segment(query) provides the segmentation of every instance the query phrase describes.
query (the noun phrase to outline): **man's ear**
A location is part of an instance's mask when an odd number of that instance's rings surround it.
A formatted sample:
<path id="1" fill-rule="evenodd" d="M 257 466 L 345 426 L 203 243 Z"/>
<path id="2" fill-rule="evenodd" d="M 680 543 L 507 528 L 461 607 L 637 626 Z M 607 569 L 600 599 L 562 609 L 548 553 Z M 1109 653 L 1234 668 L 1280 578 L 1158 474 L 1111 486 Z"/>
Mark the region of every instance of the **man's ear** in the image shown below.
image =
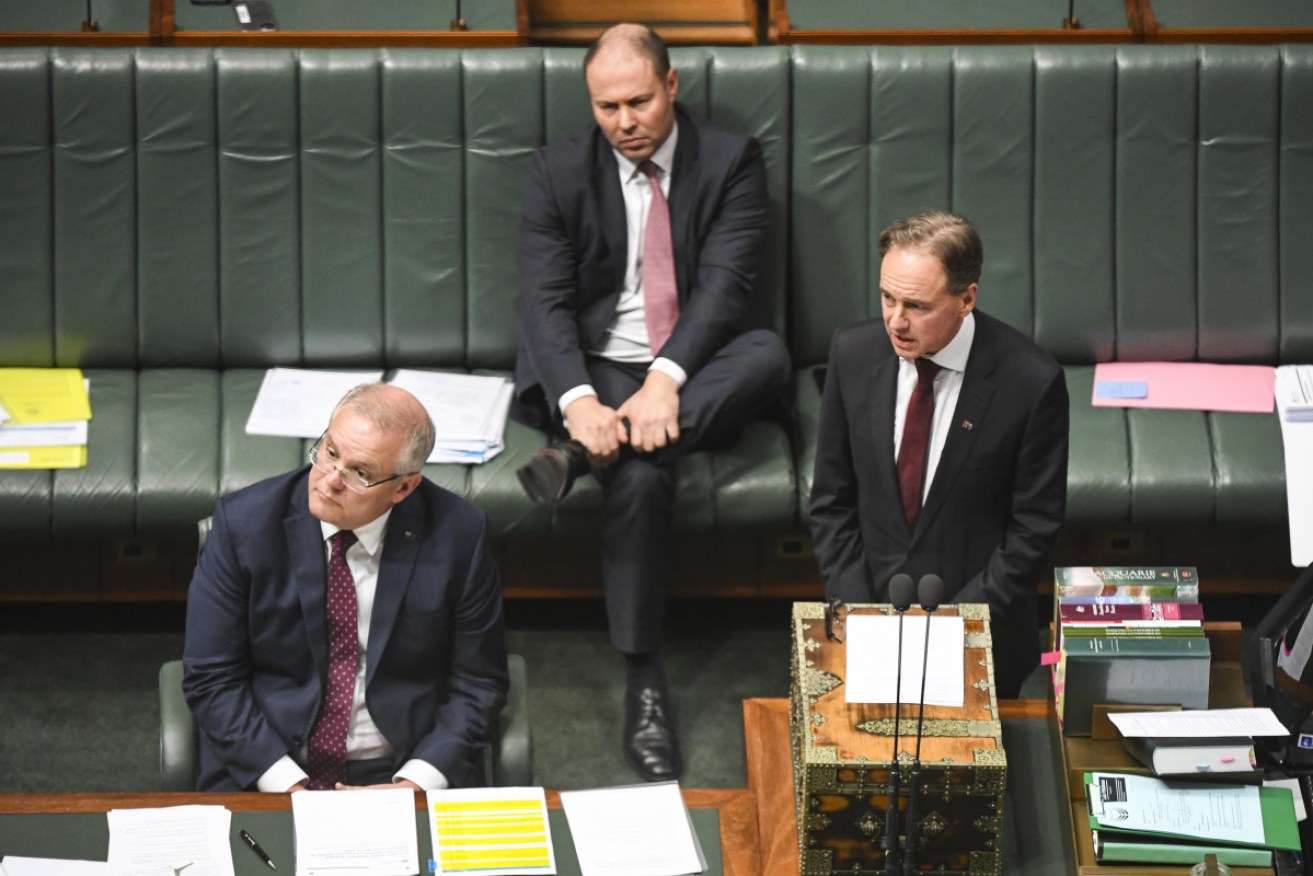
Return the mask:
<path id="1" fill-rule="evenodd" d="M 401 480 L 401 485 L 392 496 L 392 504 L 394 505 L 405 499 L 408 496 L 417 488 L 423 476 L 419 473 L 412 473 Z"/>
<path id="2" fill-rule="evenodd" d="M 669 99 L 672 101 L 676 100 L 678 89 L 678 81 L 677 70 L 672 66 L 668 71 L 666 79 L 666 86 Z"/>
<path id="3" fill-rule="evenodd" d="M 962 305 L 962 310 L 961 315 L 964 317 L 973 310 L 975 305 L 978 287 L 978 283 L 971 283 L 961 295 Z"/>

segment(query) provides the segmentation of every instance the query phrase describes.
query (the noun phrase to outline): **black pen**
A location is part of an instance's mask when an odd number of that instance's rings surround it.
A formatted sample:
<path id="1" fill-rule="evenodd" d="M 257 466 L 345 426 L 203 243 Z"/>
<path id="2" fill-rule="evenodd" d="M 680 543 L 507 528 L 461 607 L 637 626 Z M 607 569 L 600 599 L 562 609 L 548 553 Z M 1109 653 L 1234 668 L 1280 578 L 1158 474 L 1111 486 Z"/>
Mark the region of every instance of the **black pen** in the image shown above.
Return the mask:
<path id="1" fill-rule="evenodd" d="M 277 868 L 275 864 L 250 833 L 242 828 L 239 832 L 240 837 L 252 850 L 256 854 L 272 869 L 276 870 Z"/>

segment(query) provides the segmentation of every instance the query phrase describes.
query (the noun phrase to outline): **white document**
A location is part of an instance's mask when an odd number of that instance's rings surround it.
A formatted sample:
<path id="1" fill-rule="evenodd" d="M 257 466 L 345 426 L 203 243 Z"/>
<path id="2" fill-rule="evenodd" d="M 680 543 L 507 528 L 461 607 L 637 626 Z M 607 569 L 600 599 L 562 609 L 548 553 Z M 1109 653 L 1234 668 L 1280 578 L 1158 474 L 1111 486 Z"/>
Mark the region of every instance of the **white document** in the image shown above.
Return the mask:
<path id="1" fill-rule="evenodd" d="M 406 788 L 351 791 L 303 791 L 291 795 L 294 821 L 297 876 L 342 876 L 346 874 L 365 874 L 369 876 L 411 876 L 419 872 L 414 792 Z"/>
<path id="2" fill-rule="evenodd" d="M 485 462 L 498 454 L 504 447 L 504 435 L 513 388 L 503 377 L 403 369 L 397 371 L 389 383 L 410 391 L 424 405 L 434 423 L 437 438 L 434 450 L 427 461 L 433 463 L 448 462 L 474 464 Z"/>
<path id="3" fill-rule="evenodd" d="M 0 858 L 0 874 L 7 876 L 108 876 L 111 872 L 109 863 L 75 860 L 22 857 L 12 855 Z"/>
<path id="4" fill-rule="evenodd" d="M 1283 439 L 1292 566 L 1307 567 L 1313 560 L 1313 365 L 1277 367 L 1275 382 L 1276 401 Z"/>
<path id="5" fill-rule="evenodd" d="M 0 404 L 0 424 L 2 424 L 10 419 L 11 417 L 7 410 Z"/>
<path id="6" fill-rule="evenodd" d="M 334 407 L 347 391 L 362 383 L 375 382 L 382 378 L 383 371 L 341 372 L 286 368 L 272 368 L 267 371 L 246 425 L 247 434 L 311 438 L 317 438 L 326 430 Z"/>
<path id="7" fill-rule="evenodd" d="M 191 805 L 161 808 L 111 810 L 107 814 L 109 829 L 108 862 L 112 876 L 170 876 L 181 868 L 189 876 L 233 876 L 234 868 L 229 841 L 232 813 L 223 806 Z"/>
<path id="8" fill-rule="evenodd" d="M 33 424 L 18 424 L 0 425 L 0 448 L 17 448 L 58 446 L 87 446 L 88 421 L 83 420 L 70 421 Z"/>
<path id="9" fill-rule="evenodd" d="M 845 694 L 846 702 L 892 704 L 896 697 L 903 704 L 920 702 L 923 656 L 925 645 L 926 615 L 906 615 L 903 620 L 902 639 L 902 674 L 900 691 L 897 672 L 898 660 L 899 620 L 897 616 L 848 613 L 846 620 L 846 670 Z M 959 616 L 934 616 L 929 625 L 930 632 L 924 700 L 927 705 L 961 707 L 964 703 L 964 622 Z"/>
<path id="10" fill-rule="evenodd" d="M 522 876 L 526 874 L 556 874 L 556 866 L 544 790 L 540 787 L 498 787 L 432 790 L 427 793 L 428 820 L 438 874 L 496 874 L 500 876 Z"/>
<path id="11" fill-rule="evenodd" d="M 1226 709 L 1138 712 L 1113 712 L 1108 716 L 1124 737 L 1173 737 L 1196 738 L 1251 736 L 1286 736 L 1289 732 L 1269 708 L 1236 708 Z"/>
<path id="12" fill-rule="evenodd" d="M 561 792 L 560 797 L 574 842 L 582 876 L 684 876 L 705 871 L 707 865 L 677 782 L 667 782 L 581 791 Z"/>
<path id="13" fill-rule="evenodd" d="M 1110 828 L 1175 834 L 1232 843 L 1262 843 L 1266 835 L 1262 817 L 1259 788 L 1245 785 L 1194 785 L 1182 782 L 1169 784 L 1153 777 L 1122 774 L 1092 773 L 1092 782 L 1086 790 L 1092 813 L 1101 824 Z"/>

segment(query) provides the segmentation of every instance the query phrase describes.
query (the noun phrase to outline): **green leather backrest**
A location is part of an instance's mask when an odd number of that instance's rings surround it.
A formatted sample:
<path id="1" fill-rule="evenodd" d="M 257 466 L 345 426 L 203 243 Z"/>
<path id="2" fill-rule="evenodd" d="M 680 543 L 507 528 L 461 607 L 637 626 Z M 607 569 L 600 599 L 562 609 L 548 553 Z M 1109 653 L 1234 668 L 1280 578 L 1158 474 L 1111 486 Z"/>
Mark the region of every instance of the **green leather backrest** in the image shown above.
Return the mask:
<path id="1" fill-rule="evenodd" d="M 1313 355 L 1313 296 L 1307 292 L 1313 253 L 1307 242 L 1313 221 L 1313 163 L 1313 46 L 1278 47 L 880 47 L 795 49 L 790 340 L 798 364 L 823 362 L 834 326 L 879 314 L 877 234 L 899 216 L 928 207 L 964 212 L 980 226 L 986 249 L 979 305 L 1033 336 L 1064 363 L 1153 359 L 1246 362 L 1303 361 Z"/>
<path id="2" fill-rule="evenodd" d="M 0 321 L 0 360 L 9 365 L 108 367 L 431 366 L 508 369 L 514 361 L 515 246 L 528 157 L 543 143 L 591 122 L 578 50 L 116 50 L 32 49 L 0 52 L 0 187 L 0 261 L 15 318 Z M 683 100 L 718 122 L 760 135 L 767 154 L 774 224 L 762 281 L 761 308 L 769 324 L 784 331 L 789 147 L 789 55 L 783 48 L 725 52 L 704 49 L 675 51 Z"/>

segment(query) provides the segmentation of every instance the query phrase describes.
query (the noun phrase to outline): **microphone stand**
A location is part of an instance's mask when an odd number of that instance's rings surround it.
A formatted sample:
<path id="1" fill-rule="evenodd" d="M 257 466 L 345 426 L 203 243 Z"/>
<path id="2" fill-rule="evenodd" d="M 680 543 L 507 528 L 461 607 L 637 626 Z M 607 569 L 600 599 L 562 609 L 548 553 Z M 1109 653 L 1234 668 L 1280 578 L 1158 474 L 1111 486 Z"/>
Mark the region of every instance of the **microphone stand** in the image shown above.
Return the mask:
<path id="1" fill-rule="evenodd" d="M 881 844 L 885 853 L 885 873 L 889 876 L 896 876 L 901 868 L 902 849 L 899 840 L 899 804 L 901 793 L 901 768 L 898 761 L 901 685 L 901 664 L 903 621 L 906 610 L 910 607 L 912 594 L 912 581 L 911 576 L 901 573 L 890 580 L 889 590 L 891 603 L 898 613 L 899 621 L 898 632 L 896 690 L 894 709 L 894 728 L 893 751 L 889 768 L 889 789 L 885 817 L 886 832 Z"/>
<path id="2" fill-rule="evenodd" d="M 930 617 L 937 608 L 942 591 L 942 580 L 936 575 L 925 575 L 918 584 L 918 594 L 922 607 L 926 613 L 920 698 L 915 753 L 909 784 L 905 851 L 902 864 L 903 874 L 912 874 L 916 872 L 916 858 L 919 851 L 919 832 L 917 828 L 920 792 L 922 783 L 920 754 L 923 732 L 924 708 L 930 626 Z"/>

